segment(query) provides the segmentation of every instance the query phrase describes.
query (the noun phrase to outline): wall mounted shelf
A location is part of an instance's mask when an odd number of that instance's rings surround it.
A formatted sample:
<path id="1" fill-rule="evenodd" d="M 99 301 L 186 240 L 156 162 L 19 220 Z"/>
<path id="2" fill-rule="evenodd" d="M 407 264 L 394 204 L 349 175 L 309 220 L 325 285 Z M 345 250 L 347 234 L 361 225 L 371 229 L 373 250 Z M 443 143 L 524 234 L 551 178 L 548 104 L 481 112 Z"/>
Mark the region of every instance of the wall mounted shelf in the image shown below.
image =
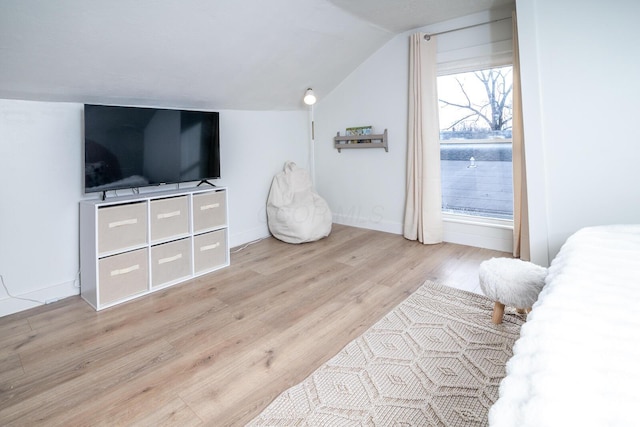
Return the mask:
<path id="1" fill-rule="evenodd" d="M 334 137 L 334 146 L 340 154 L 341 149 L 364 148 L 384 148 L 386 152 L 388 152 L 387 129 L 385 129 L 383 134 L 360 135 L 340 136 L 340 132 L 338 132 L 336 137 Z"/>

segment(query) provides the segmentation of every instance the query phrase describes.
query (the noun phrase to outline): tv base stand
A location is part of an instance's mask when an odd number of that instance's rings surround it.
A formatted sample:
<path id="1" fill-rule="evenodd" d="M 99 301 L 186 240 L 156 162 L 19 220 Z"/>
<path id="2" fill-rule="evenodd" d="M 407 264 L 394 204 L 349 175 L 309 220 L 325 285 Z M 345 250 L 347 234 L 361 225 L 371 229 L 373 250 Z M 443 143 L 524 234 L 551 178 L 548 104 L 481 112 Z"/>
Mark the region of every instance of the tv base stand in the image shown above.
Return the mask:
<path id="1" fill-rule="evenodd" d="M 197 185 L 198 188 L 201 184 L 207 184 L 211 186 L 212 187 L 216 188 L 216 185 L 213 184 L 207 180 L 201 180 Z"/>

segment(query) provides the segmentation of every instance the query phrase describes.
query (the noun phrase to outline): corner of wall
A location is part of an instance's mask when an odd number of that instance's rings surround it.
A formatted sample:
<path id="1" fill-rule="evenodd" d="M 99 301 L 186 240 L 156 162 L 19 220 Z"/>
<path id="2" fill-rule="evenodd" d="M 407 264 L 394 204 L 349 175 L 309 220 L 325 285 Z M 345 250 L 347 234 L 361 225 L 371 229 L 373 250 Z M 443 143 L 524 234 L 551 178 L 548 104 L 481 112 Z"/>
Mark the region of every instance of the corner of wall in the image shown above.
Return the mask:
<path id="1" fill-rule="evenodd" d="M 530 252 L 531 261 L 539 265 L 548 266 L 550 262 L 549 245 L 547 187 L 547 177 L 545 157 L 545 142 L 542 98 L 544 94 L 540 84 L 538 29 L 535 1 L 517 0 L 518 37 L 519 41 L 523 112 L 528 204 L 529 208 Z"/>

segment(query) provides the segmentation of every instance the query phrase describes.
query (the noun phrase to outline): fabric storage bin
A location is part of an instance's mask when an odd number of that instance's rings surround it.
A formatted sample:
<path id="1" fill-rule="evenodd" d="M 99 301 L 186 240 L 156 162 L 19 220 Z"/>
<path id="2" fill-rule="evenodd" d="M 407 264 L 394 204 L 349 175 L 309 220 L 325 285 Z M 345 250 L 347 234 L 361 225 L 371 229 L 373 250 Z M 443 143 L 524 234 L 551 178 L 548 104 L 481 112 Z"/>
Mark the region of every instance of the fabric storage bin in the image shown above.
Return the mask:
<path id="1" fill-rule="evenodd" d="M 223 266 L 227 265 L 227 253 L 228 255 L 227 244 L 226 229 L 215 231 L 194 236 L 194 266 L 196 274 Z"/>
<path id="2" fill-rule="evenodd" d="M 152 246 L 151 251 L 151 267 L 152 287 L 156 287 L 191 275 L 191 239 L 187 238 L 171 242 Z"/>
<path id="3" fill-rule="evenodd" d="M 219 227 L 225 226 L 227 221 L 226 216 L 226 195 L 224 190 L 198 194 L 193 194 L 193 224 L 194 232 L 198 232 Z"/>
<path id="4" fill-rule="evenodd" d="M 162 199 L 155 199 L 150 202 L 150 227 L 151 241 L 155 242 L 168 239 L 174 237 L 182 237 L 188 234 L 189 230 L 189 209 L 187 196 L 181 196 Z"/>
<path id="5" fill-rule="evenodd" d="M 98 252 L 100 255 L 113 251 L 121 250 L 137 246 L 146 244 L 147 236 L 147 204 L 144 202 L 101 207 L 98 210 L 98 232 L 97 236 L 98 244 Z"/>
<path id="6" fill-rule="evenodd" d="M 145 248 L 103 258 L 98 261 L 99 279 L 98 297 L 100 305 L 103 305 L 118 301 L 148 291 L 148 250 Z"/>

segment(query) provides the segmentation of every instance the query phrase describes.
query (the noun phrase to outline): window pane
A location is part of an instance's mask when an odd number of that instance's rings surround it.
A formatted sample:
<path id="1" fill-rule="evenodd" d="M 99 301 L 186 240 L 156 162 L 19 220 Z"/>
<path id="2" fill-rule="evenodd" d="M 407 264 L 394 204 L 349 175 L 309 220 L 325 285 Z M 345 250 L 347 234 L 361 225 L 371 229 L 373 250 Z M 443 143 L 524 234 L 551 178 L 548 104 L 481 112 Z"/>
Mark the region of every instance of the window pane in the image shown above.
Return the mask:
<path id="1" fill-rule="evenodd" d="M 440 110 L 440 120 L 441 140 L 466 139 L 511 138 L 512 100 L 511 92 L 512 88 L 512 66 L 450 75 L 438 77 L 438 87 Z"/>
<path id="2" fill-rule="evenodd" d="M 485 143 L 453 144 L 443 144 L 441 146 L 441 158 L 443 211 L 447 212 L 502 219 L 513 219 L 513 199 L 511 149 L 511 143 L 501 143 L 489 144 Z"/>
<path id="3" fill-rule="evenodd" d="M 512 155 L 511 136 L 512 100 L 511 96 L 512 82 L 512 67 L 497 68 L 438 77 L 438 89 L 440 104 L 440 125 L 443 211 L 485 217 L 505 219 L 513 219 Z"/>

